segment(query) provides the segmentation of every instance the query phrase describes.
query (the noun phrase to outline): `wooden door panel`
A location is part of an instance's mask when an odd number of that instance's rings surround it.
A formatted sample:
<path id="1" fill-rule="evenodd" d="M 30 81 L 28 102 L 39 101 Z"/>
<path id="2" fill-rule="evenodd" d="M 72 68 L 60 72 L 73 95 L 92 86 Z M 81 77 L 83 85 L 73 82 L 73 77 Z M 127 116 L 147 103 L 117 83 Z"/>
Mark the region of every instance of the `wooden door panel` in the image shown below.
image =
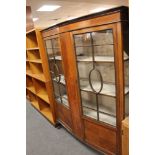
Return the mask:
<path id="1" fill-rule="evenodd" d="M 84 120 L 85 132 L 85 140 L 89 143 L 96 147 L 100 147 L 102 151 L 104 151 L 108 152 L 112 154 L 115 154 L 116 152 L 116 131 L 110 130 L 104 127 L 88 121 L 86 120 Z"/>
<path id="2" fill-rule="evenodd" d="M 62 122 L 70 131 L 72 128 L 72 123 L 70 111 L 69 109 L 58 103 L 57 104 L 57 116 L 58 120 L 62 121 Z"/>

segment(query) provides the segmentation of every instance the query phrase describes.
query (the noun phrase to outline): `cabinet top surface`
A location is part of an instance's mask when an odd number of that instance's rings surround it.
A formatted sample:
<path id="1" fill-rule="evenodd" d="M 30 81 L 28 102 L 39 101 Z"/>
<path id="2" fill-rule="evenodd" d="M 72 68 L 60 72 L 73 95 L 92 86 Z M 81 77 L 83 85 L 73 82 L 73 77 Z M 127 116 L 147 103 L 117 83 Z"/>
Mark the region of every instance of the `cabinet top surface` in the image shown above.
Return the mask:
<path id="1" fill-rule="evenodd" d="M 62 22 L 50 27 L 46 28 L 42 30 L 43 32 L 46 31 L 56 28 L 62 26 L 69 25 L 69 24 L 85 20 L 94 18 L 110 14 L 123 11 L 127 13 L 128 13 L 128 7 L 124 6 L 118 6 L 120 7 L 113 8 L 99 12 L 83 16 L 77 18 L 67 21 Z"/>

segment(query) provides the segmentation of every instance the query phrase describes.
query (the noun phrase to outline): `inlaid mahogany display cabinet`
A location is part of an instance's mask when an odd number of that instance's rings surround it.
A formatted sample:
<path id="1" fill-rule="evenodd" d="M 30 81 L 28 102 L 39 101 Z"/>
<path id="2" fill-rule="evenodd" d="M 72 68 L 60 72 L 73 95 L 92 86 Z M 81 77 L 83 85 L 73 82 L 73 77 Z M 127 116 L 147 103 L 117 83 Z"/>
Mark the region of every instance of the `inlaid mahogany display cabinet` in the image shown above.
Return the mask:
<path id="1" fill-rule="evenodd" d="M 45 45 L 48 58 L 55 104 L 57 122 L 61 123 L 64 127 L 80 140 L 103 153 L 110 155 L 121 155 L 121 134 L 122 136 L 121 127 L 121 122 L 128 114 L 128 103 L 129 93 L 128 72 L 129 59 L 128 36 L 128 8 L 123 6 L 97 13 L 85 16 L 72 20 L 58 24 L 54 26 L 43 30 L 42 34 Z"/>

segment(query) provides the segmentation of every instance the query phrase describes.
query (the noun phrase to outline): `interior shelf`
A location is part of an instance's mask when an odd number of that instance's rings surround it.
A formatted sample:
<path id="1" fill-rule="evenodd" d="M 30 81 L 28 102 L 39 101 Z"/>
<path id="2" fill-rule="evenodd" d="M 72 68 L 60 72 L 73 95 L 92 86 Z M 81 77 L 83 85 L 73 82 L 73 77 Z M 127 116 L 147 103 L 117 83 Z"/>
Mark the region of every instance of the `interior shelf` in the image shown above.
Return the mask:
<path id="1" fill-rule="evenodd" d="M 31 70 L 27 71 L 26 70 L 26 75 L 30 76 L 34 78 L 43 82 L 47 82 L 46 81 L 45 77 L 43 73 L 41 74 L 33 74 Z"/>
<path id="2" fill-rule="evenodd" d="M 50 103 L 47 92 L 45 83 L 37 80 L 34 80 L 35 88 L 37 96 L 41 98 L 43 100 L 49 104 L 50 104 Z"/>
<path id="3" fill-rule="evenodd" d="M 94 60 L 95 59 L 94 61 L 97 62 L 114 62 L 114 57 L 110 56 L 95 56 Z M 77 61 L 80 62 L 92 62 L 93 60 L 91 59 L 94 59 L 90 56 L 77 56 Z M 126 56 L 125 55 L 124 60 L 128 60 L 128 56 Z"/>
<path id="4" fill-rule="evenodd" d="M 39 50 L 28 50 L 27 52 L 28 58 L 31 62 L 33 60 L 37 61 L 37 60 L 41 61 Z"/>
<path id="5" fill-rule="evenodd" d="M 98 94 L 101 94 L 115 97 L 116 95 L 115 85 L 113 84 L 111 84 L 103 83 L 103 87 L 100 93 Z M 82 83 L 81 90 L 86 91 L 93 92 L 90 86 L 87 81 L 81 80 L 80 83 Z M 96 81 L 96 83 L 94 80 L 93 84 L 93 88 L 96 90 L 101 87 L 101 83 Z M 129 91 L 129 87 L 125 87 L 125 93 L 126 95 Z"/>
<path id="6" fill-rule="evenodd" d="M 35 94 L 35 89 L 33 83 L 33 79 L 31 77 L 27 76 L 26 79 L 26 88 L 30 91 Z"/>
<path id="7" fill-rule="evenodd" d="M 27 33 L 26 36 L 26 47 L 29 48 L 34 48 L 38 47 L 37 37 L 36 36 L 36 32 L 34 31 L 30 32 L 32 33 Z"/>
<path id="8" fill-rule="evenodd" d="M 30 67 L 32 71 L 33 74 L 43 74 L 43 71 L 42 64 L 41 64 L 30 62 Z"/>
<path id="9" fill-rule="evenodd" d="M 99 113 L 99 121 L 112 125 L 112 126 L 116 126 L 116 117 L 111 116 L 103 113 Z M 96 120 L 97 120 L 97 111 L 88 109 L 89 108 L 83 107 L 83 113 L 84 115 L 92 118 Z"/>
<path id="10" fill-rule="evenodd" d="M 102 46 L 115 45 L 112 43 L 108 43 L 104 44 L 99 44 L 87 45 L 80 45 L 74 46 L 78 48 L 79 47 L 87 47 L 98 46 Z"/>
<path id="11" fill-rule="evenodd" d="M 38 97 L 38 102 L 40 107 L 40 111 L 49 121 L 53 122 L 53 117 L 50 109 L 50 105 L 48 104 L 43 100 L 39 98 Z"/>
<path id="12" fill-rule="evenodd" d="M 61 56 L 55 56 L 55 60 L 62 60 Z M 51 57 L 48 59 L 53 60 L 54 60 L 54 57 Z"/>
<path id="13" fill-rule="evenodd" d="M 29 96 L 31 103 L 35 108 L 39 110 L 40 109 L 39 106 L 36 95 L 32 94 L 34 93 L 29 92 Z"/>

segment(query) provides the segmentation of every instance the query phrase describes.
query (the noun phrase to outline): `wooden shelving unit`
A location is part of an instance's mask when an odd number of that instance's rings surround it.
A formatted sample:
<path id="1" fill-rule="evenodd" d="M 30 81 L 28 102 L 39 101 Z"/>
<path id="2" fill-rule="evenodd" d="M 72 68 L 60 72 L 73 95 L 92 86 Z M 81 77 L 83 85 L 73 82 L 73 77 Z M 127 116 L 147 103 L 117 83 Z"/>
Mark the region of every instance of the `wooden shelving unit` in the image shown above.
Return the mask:
<path id="1" fill-rule="evenodd" d="M 48 66 L 47 62 L 48 62 L 45 51 L 43 41 L 41 35 L 40 30 L 36 29 L 29 30 L 31 31 L 26 32 L 26 96 L 33 106 L 53 124 L 55 125 L 56 122 L 55 117 L 54 102 L 52 95 L 53 94 L 52 91 L 50 83 L 50 75 Z"/>

